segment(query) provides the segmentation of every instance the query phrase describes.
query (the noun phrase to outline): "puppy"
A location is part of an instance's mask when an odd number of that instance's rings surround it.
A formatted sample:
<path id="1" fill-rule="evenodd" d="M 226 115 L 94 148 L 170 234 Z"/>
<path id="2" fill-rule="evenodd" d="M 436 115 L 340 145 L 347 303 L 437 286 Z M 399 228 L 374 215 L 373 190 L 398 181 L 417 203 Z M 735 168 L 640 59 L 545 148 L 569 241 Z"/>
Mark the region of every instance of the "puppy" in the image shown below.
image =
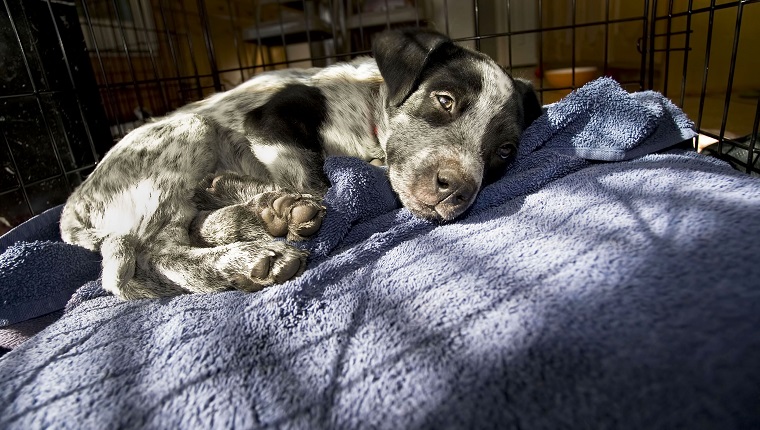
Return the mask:
<path id="1" fill-rule="evenodd" d="M 252 291 L 296 277 L 305 269 L 306 253 L 273 237 L 299 240 L 317 233 L 325 212 L 320 200 L 329 185 L 322 169 L 325 155 L 341 155 L 385 162 L 390 182 L 404 206 L 417 216 L 443 222 L 455 219 L 471 205 L 484 182 L 500 177 L 514 153 L 521 133 L 542 111 L 530 83 L 512 78 L 487 56 L 458 46 L 440 33 L 416 29 L 380 33 L 373 46 L 373 59 L 365 58 L 321 69 L 287 70 L 261 74 L 235 88 L 192 104 L 132 131 L 110 150 L 89 177 L 69 197 L 60 221 L 63 240 L 103 254 L 102 287 L 125 300 L 236 289 Z"/>

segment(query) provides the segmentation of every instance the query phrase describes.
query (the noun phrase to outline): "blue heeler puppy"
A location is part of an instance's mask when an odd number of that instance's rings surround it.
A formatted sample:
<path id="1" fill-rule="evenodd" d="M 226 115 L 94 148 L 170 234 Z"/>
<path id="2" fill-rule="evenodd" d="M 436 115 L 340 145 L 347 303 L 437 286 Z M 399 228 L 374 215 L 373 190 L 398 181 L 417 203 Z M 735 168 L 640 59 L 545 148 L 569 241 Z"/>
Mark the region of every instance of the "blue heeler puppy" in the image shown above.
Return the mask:
<path id="1" fill-rule="evenodd" d="M 235 289 L 252 291 L 293 278 L 304 270 L 307 253 L 273 237 L 297 241 L 317 233 L 325 213 L 320 201 L 329 184 L 323 172 L 324 156 L 341 155 L 385 162 L 391 184 L 405 207 L 419 217 L 446 222 L 457 218 L 472 204 L 483 184 L 500 176 L 514 153 L 521 133 L 542 111 L 531 84 L 511 77 L 488 56 L 460 47 L 439 33 L 419 29 L 384 32 L 376 38 L 372 57 L 320 69 L 286 70 L 261 74 L 232 90 L 209 97 L 132 131 L 111 149 L 94 171 L 70 197 L 61 216 L 63 240 L 103 253 L 103 287 L 121 298 L 130 299 Z"/>

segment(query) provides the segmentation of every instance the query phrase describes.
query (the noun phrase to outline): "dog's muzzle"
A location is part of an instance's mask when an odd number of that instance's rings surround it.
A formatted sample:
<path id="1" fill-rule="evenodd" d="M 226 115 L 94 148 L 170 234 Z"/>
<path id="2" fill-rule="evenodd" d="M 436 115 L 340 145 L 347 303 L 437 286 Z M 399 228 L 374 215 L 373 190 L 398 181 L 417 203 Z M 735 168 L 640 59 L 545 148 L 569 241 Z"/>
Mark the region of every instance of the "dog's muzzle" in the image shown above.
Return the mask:
<path id="1" fill-rule="evenodd" d="M 469 207 L 478 191 L 478 185 L 472 177 L 459 170 L 447 167 L 442 167 L 437 171 L 435 183 L 430 185 L 435 195 L 434 201 L 438 200 L 433 206 L 436 212 L 441 216 L 442 220 L 447 221 L 455 218 L 460 215 Z"/>
<path id="2" fill-rule="evenodd" d="M 440 162 L 433 162 L 421 169 L 418 166 L 413 177 L 405 178 L 403 172 L 391 171 L 391 182 L 401 199 L 404 206 L 417 216 L 422 218 L 444 222 L 453 220 L 467 210 L 473 202 L 479 190 L 481 181 L 466 169 L 458 161 L 444 160 Z"/>

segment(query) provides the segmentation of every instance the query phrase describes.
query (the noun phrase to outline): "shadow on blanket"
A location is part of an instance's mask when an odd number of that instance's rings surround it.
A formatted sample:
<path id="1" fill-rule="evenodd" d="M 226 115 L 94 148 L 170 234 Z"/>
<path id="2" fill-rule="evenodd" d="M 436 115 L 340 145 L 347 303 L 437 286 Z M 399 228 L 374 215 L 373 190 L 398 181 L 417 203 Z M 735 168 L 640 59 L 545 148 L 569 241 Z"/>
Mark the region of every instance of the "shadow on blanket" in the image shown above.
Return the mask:
<path id="1" fill-rule="evenodd" d="M 674 151 L 641 156 L 694 136 L 690 123 L 677 108 L 655 93 L 625 94 L 615 82 L 601 78 L 554 105 L 526 133 L 518 159 L 505 178 L 484 189 L 472 209 L 458 222 L 440 225 L 417 219 L 399 207 L 381 170 L 354 159 L 333 158 L 325 166 L 333 185 L 327 197 L 328 213 L 319 236 L 303 245 L 312 251 L 311 266 L 301 277 L 253 295 L 235 292 L 123 303 L 110 296 L 84 300 L 83 292 L 98 294 L 97 282 L 80 290 L 79 301 L 63 318 L 0 360 L 0 427 L 46 427 L 76 423 L 79 427 L 408 428 L 757 428 L 760 424 L 757 400 L 760 396 L 760 288 L 760 266 L 746 256 L 760 255 L 760 182 L 716 160 L 690 152 Z M 629 124 L 613 134 L 610 124 Z"/>

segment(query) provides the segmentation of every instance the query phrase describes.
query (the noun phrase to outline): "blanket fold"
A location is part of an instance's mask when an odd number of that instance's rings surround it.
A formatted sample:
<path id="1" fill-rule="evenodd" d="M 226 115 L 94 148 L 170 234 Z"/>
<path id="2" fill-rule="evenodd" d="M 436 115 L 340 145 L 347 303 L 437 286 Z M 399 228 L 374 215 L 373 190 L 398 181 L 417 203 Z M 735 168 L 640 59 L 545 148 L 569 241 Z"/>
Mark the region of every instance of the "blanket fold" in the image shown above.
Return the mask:
<path id="1" fill-rule="evenodd" d="M 354 224 L 369 220 L 400 207 L 400 203 L 397 199 L 389 183 L 385 178 L 385 169 L 374 166 L 356 158 L 346 157 L 329 157 L 325 163 L 325 172 L 332 185 L 325 197 L 324 201 L 327 208 L 326 215 L 317 237 L 308 241 L 304 247 L 310 250 L 312 260 L 324 258 L 334 249 L 338 246 Z"/>
<path id="2" fill-rule="evenodd" d="M 79 247 L 61 242 L 58 226 L 62 205 L 48 210 L 18 226 L 0 238 L 0 320 L 0 327 L 31 319 L 62 309 L 76 290 L 87 282 L 99 278 L 101 255 Z"/>
<path id="3" fill-rule="evenodd" d="M 600 78 L 583 86 L 558 102 L 545 108 L 545 112 L 526 132 L 519 149 L 520 154 L 528 154 L 542 147 L 551 148 L 556 152 L 590 160 L 605 161 L 617 161 L 626 160 L 662 150 L 695 136 L 693 124 L 681 110 L 661 94 L 653 91 L 629 93 L 611 78 Z"/>

